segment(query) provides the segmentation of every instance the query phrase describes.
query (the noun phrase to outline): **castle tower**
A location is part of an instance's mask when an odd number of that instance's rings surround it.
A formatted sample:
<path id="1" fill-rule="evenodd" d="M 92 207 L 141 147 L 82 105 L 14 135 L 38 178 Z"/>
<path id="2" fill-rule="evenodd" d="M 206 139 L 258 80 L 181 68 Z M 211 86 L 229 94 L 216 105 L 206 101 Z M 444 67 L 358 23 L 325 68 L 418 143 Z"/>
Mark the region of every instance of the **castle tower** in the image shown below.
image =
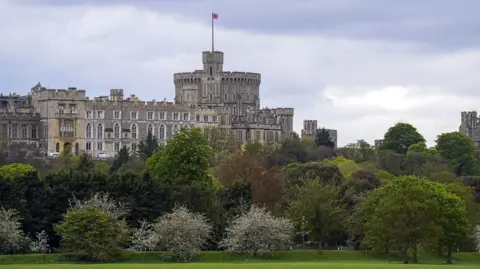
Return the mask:
<path id="1" fill-rule="evenodd" d="M 219 51 L 205 51 L 202 53 L 203 59 L 203 69 L 207 76 L 212 77 L 213 77 L 222 72 L 223 72 L 224 54 L 223 52 Z"/>

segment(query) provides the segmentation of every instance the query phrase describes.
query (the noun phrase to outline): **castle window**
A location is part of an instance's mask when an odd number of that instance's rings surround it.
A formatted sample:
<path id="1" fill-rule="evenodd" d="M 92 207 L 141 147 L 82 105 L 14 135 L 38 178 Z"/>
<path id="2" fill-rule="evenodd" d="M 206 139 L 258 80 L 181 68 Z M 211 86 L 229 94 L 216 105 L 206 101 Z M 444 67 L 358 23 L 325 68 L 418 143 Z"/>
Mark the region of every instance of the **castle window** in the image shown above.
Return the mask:
<path id="1" fill-rule="evenodd" d="M 90 123 L 88 123 L 86 127 L 86 138 L 91 138 L 92 136 L 92 127 Z"/>
<path id="2" fill-rule="evenodd" d="M 60 145 L 57 141 L 56 146 L 56 152 L 60 152 Z"/>
<path id="3" fill-rule="evenodd" d="M 92 142 L 86 142 L 85 146 L 85 150 L 87 151 L 91 151 L 92 149 Z"/>
<path id="4" fill-rule="evenodd" d="M 92 111 L 86 111 L 86 119 L 91 119 L 92 117 Z"/>
<path id="5" fill-rule="evenodd" d="M 204 115 L 204 122 L 208 122 L 209 120 L 209 119 L 208 115 Z"/>
<path id="6" fill-rule="evenodd" d="M 200 120 L 200 115 L 196 115 L 196 121 L 199 122 Z"/>
<path id="7" fill-rule="evenodd" d="M 213 67 L 210 67 L 210 76 L 214 75 L 213 74 Z"/>
<path id="8" fill-rule="evenodd" d="M 148 111 L 147 114 L 147 120 L 153 120 L 154 119 L 153 114 L 154 116 L 154 113 L 150 111 Z"/>
<path id="9" fill-rule="evenodd" d="M 114 111 L 114 119 L 120 119 L 121 115 L 121 112 L 119 111 Z"/>
<path id="10" fill-rule="evenodd" d="M 26 124 L 22 124 L 24 125 L 21 125 L 21 138 L 28 138 L 28 126 Z"/>
<path id="11" fill-rule="evenodd" d="M 236 99 L 236 94 L 234 92 L 233 97 L 234 102 Z"/>
<path id="12" fill-rule="evenodd" d="M 213 100 L 213 97 L 211 93 L 209 96 L 209 100 Z"/>
<path id="13" fill-rule="evenodd" d="M 97 119 L 103 119 L 104 117 L 104 111 L 97 111 Z"/>
<path id="14" fill-rule="evenodd" d="M 131 129 L 131 133 L 132 139 L 137 139 L 137 124 L 133 123 L 135 124 L 132 124 Z"/>
<path id="15" fill-rule="evenodd" d="M 32 124 L 31 127 L 31 138 L 33 139 L 37 139 L 37 126 L 36 124 Z"/>
<path id="16" fill-rule="evenodd" d="M 97 150 L 102 151 L 103 149 L 103 142 L 97 142 Z"/>
<path id="17" fill-rule="evenodd" d="M 239 143 L 243 142 L 243 132 L 242 130 L 238 130 L 237 137 L 237 142 L 239 142 Z"/>
<path id="18" fill-rule="evenodd" d="M 100 123 L 97 128 L 97 138 L 103 138 L 103 127 L 101 123 Z"/>
<path id="19" fill-rule="evenodd" d="M 150 133 L 151 133 L 153 137 L 154 134 L 154 131 L 152 123 L 151 125 L 150 123 L 147 127 L 147 134 Z"/>
<path id="20" fill-rule="evenodd" d="M 217 122 L 217 116 L 212 116 L 212 122 Z"/>
<path id="21" fill-rule="evenodd" d="M 166 139 L 166 126 L 163 124 L 161 124 L 159 130 L 159 139 L 163 140 Z"/>
<path id="22" fill-rule="evenodd" d="M 224 85 L 224 91 L 227 91 L 228 87 L 227 85 Z"/>
<path id="23" fill-rule="evenodd" d="M 120 151 L 120 142 L 115 142 L 114 145 L 114 149 L 117 153 L 118 152 Z"/>
<path id="24" fill-rule="evenodd" d="M 178 112 L 174 112 L 172 113 L 173 117 L 173 120 L 179 120 L 179 113 Z"/>
<path id="25" fill-rule="evenodd" d="M 226 93 L 224 96 L 224 101 L 228 101 L 228 95 Z"/>
<path id="26" fill-rule="evenodd" d="M 114 137 L 115 139 L 119 139 L 120 137 L 120 126 L 117 122 L 114 127 Z"/>
<path id="27" fill-rule="evenodd" d="M 131 151 L 135 151 L 136 149 L 136 143 L 131 143 L 130 151 L 131 149 Z"/>
<path id="28" fill-rule="evenodd" d="M 190 119 L 190 113 L 186 112 L 184 112 L 183 115 L 183 121 L 189 121 Z"/>
<path id="29" fill-rule="evenodd" d="M 279 133 L 277 132 L 275 132 L 275 141 L 278 142 L 279 140 Z"/>
<path id="30" fill-rule="evenodd" d="M 261 132 L 258 130 L 256 130 L 255 133 L 255 139 L 256 141 L 260 141 L 261 137 Z"/>
<path id="31" fill-rule="evenodd" d="M 166 120 L 166 112 L 159 112 L 159 119 L 162 120 Z"/>
<path id="32" fill-rule="evenodd" d="M 236 115 L 237 114 L 237 110 L 235 104 L 233 107 L 233 115 Z"/>
<path id="33" fill-rule="evenodd" d="M 138 119 L 138 112 L 136 111 L 132 111 L 130 115 L 132 120 L 134 120 Z"/>

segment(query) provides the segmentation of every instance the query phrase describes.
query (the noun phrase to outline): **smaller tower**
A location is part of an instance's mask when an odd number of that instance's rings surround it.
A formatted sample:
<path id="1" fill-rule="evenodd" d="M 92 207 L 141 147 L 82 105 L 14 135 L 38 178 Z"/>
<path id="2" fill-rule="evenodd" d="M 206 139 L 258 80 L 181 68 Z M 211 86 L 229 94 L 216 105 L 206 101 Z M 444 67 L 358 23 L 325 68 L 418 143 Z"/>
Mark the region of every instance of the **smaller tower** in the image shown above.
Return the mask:
<path id="1" fill-rule="evenodd" d="M 209 77 L 213 77 L 217 75 L 219 73 L 223 72 L 224 54 L 223 52 L 219 51 L 204 51 L 202 57 L 203 55 L 203 67 L 204 71 Z"/>

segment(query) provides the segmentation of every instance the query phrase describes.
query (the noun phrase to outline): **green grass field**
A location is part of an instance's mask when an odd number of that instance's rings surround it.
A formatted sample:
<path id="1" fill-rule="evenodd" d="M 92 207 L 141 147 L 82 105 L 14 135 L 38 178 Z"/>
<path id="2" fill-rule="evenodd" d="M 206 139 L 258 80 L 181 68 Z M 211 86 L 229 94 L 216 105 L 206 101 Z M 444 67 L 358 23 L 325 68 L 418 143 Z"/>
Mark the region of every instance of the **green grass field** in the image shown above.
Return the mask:
<path id="1" fill-rule="evenodd" d="M 171 263 L 162 261 L 159 257 L 160 253 L 132 253 L 127 255 L 120 261 L 114 263 L 96 264 L 75 264 L 69 261 L 61 254 L 41 255 L 36 254 L 30 255 L 0 255 L 0 269 L 89 269 L 108 269 L 112 268 L 125 269 L 218 269 L 223 268 L 276 269 L 319 268 L 344 269 L 349 268 L 360 269 L 393 268 L 397 269 L 410 268 L 426 269 L 445 268 L 480 268 L 480 253 L 455 253 L 454 258 L 454 265 L 445 265 L 445 258 L 425 255 L 419 257 L 420 264 L 402 264 L 398 257 L 376 257 L 364 252 L 356 251 L 325 251 L 324 255 L 319 255 L 314 251 L 287 251 L 285 252 L 278 252 L 262 258 L 254 258 L 245 263 L 242 256 L 234 255 L 223 252 L 203 252 L 197 261 L 189 263 Z"/>

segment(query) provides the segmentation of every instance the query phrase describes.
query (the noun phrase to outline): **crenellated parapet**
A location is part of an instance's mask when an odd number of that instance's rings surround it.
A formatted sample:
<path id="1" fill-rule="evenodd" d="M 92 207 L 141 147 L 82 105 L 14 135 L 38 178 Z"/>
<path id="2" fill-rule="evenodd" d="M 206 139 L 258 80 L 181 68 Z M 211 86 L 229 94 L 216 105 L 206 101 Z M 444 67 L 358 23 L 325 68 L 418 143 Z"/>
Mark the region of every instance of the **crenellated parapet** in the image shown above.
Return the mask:
<path id="1" fill-rule="evenodd" d="M 221 74 L 221 78 L 222 82 L 224 82 L 234 84 L 246 84 L 258 86 L 261 84 L 261 74 L 257 73 L 245 72 L 222 72 Z"/>
<path id="2" fill-rule="evenodd" d="M 174 76 L 174 83 L 175 85 L 194 84 L 200 83 L 202 78 L 204 75 L 203 71 L 200 71 L 198 70 L 194 72 L 189 72 L 175 73 Z"/>

